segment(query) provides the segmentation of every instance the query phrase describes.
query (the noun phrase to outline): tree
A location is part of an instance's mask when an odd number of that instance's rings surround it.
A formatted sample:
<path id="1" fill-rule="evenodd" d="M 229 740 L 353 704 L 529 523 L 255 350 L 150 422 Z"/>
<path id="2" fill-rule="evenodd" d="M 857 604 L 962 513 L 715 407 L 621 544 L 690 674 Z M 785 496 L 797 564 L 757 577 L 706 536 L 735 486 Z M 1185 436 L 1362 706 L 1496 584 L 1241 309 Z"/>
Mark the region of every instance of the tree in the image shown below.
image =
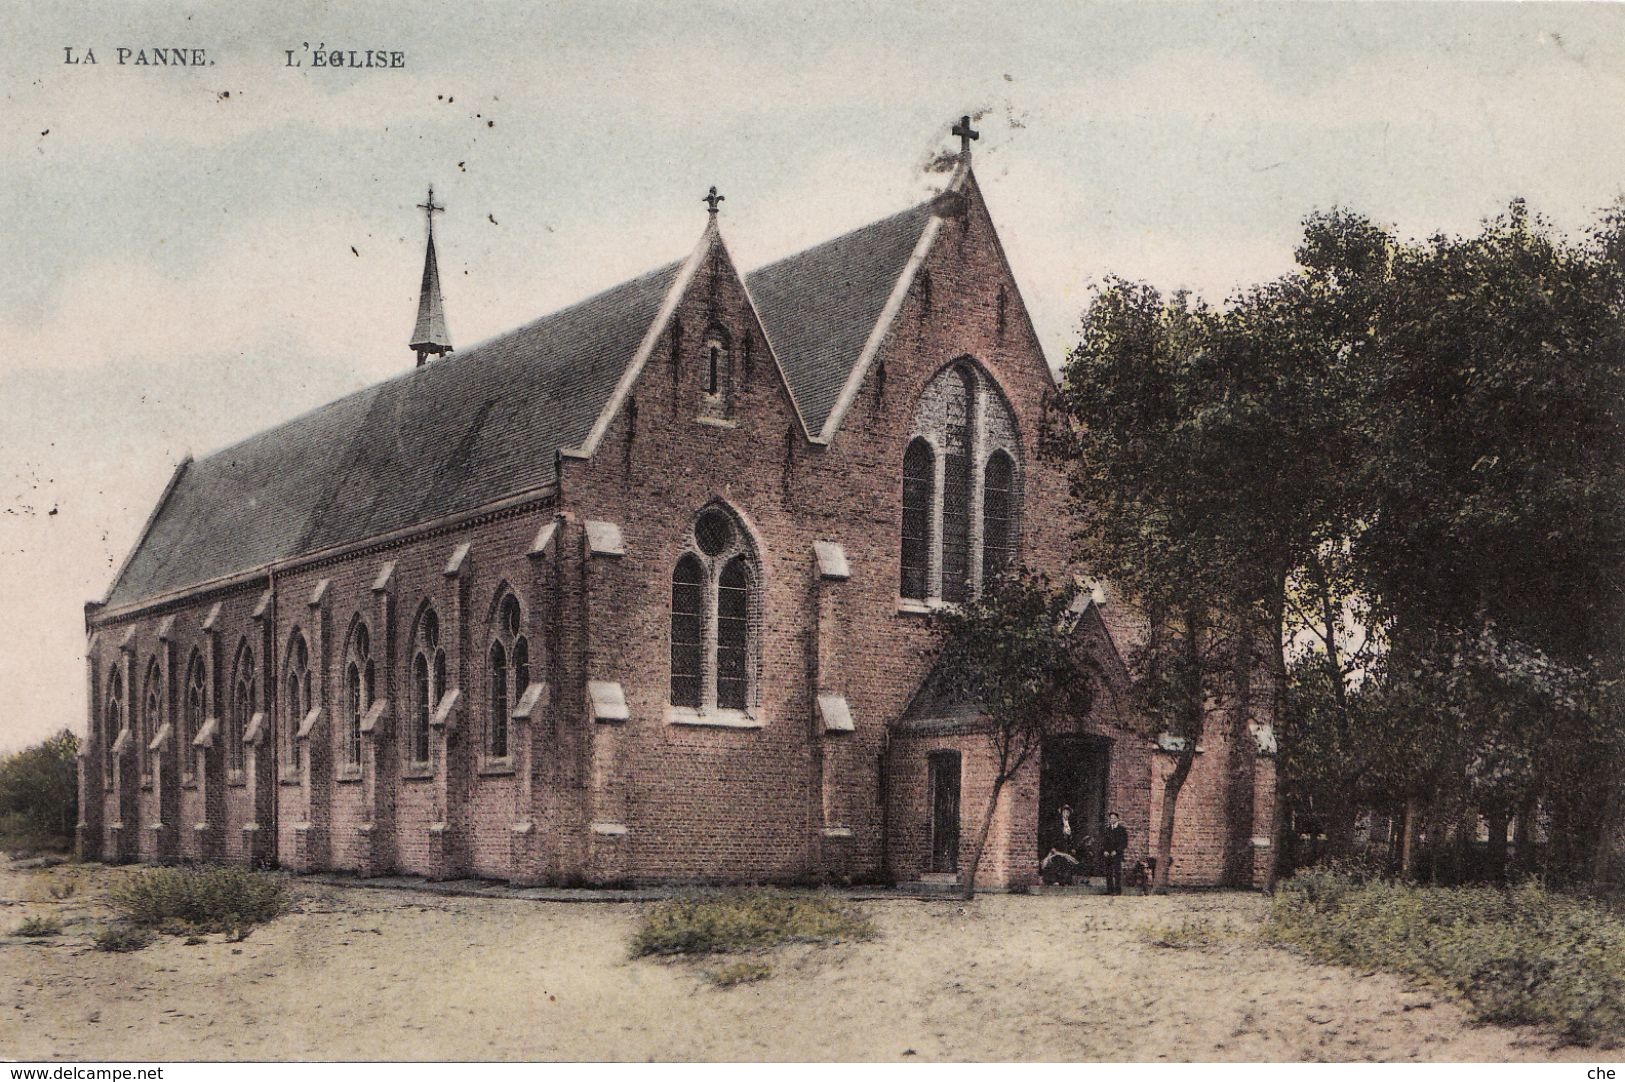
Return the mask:
<path id="1" fill-rule="evenodd" d="M 1083 526 L 1077 536 L 1079 556 L 1091 574 L 1108 581 L 1138 612 L 1146 632 L 1131 654 L 1138 704 L 1152 727 L 1149 736 L 1176 750 L 1177 758 L 1166 779 L 1156 841 L 1158 890 L 1166 890 L 1171 862 L 1174 816 L 1210 706 L 1250 677 L 1261 584 L 1271 578 L 1271 545 L 1261 544 L 1246 502 L 1235 495 L 1243 480 L 1236 451 L 1260 421 L 1218 314 L 1180 294 L 1167 301 L 1148 286 L 1114 279 L 1095 299 L 1085 316 L 1081 340 L 1068 357 L 1057 422 L 1046 434 L 1045 452 L 1066 467 Z"/>
<path id="2" fill-rule="evenodd" d="M 72 839 L 77 818 L 77 763 L 78 737 L 65 729 L 55 736 L 0 760 L 0 815 L 15 816 L 35 835 L 60 840 Z"/>
<path id="3" fill-rule="evenodd" d="M 964 898 L 974 897 L 976 875 L 1004 787 L 1039 750 L 1047 724 L 1085 716 L 1091 707 L 1096 668 L 1071 635 L 1077 618 L 1072 605 L 1077 590 L 1057 587 L 1043 574 L 1021 569 L 999 576 L 986 585 L 981 595 L 960 606 L 939 610 L 933 621 L 940 637 L 931 693 L 948 702 L 977 704 L 982 714 L 981 725 L 995 766 L 992 787 L 962 886 Z"/>

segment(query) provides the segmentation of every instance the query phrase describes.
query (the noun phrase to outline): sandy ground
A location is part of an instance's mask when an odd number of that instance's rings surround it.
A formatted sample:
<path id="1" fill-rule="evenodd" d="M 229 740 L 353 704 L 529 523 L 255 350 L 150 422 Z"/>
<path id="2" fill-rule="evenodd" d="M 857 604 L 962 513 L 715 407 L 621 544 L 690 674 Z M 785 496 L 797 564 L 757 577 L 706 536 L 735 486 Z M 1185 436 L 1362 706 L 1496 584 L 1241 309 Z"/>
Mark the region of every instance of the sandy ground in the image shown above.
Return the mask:
<path id="1" fill-rule="evenodd" d="M 1431 1060 L 1580 1060 L 1596 1053 L 1561 1046 L 1544 1031 L 1472 1025 L 1453 1004 L 1389 976 L 1310 964 L 1252 938 L 1265 910 L 1263 898 L 1240 894 L 1110 898 L 1078 895 L 982 896 L 974 902 L 891 900 L 862 902 L 881 932 L 874 942 L 775 951 L 770 980 L 723 989 L 707 981 L 715 962 L 628 960 L 626 944 L 645 906 L 633 903 L 546 903 L 296 884 L 296 910 L 233 944 L 218 934 L 195 946 L 170 936 L 132 955 L 96 952 L 90 938 L 108 914 L 96 901 L 113 869 L 23 870 L 0 867 L 0 932 L 8 933 L 29 915 L 56 913 L 65 934 L 43 941 L 0 938 L 0 1056 L 27 1060 L 362 1059 L 577 1060 Z M 1234 933 L 1212 948 L 1172 949 L 1146 944 L 1142 927 L 1203 917 Z M 78 874 L 84 886 L 66 901 L 52 900 L 49 886 Z"/>

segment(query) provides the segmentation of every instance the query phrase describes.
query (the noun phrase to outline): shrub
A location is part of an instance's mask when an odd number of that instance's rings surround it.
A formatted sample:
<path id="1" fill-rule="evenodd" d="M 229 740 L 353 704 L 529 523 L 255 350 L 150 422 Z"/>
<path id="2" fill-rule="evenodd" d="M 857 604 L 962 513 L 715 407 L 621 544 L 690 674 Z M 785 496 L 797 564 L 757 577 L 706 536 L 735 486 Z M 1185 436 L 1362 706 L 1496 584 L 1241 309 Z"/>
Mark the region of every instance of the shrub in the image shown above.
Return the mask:
<path id="1" fill-rule="evenodd" d="M 711 972 L 709 976 L 712 982 L 719 987 L 732 987 L 736 985 L 764 980 L 771 976 L 773 970 L 769 964 L 756 960 L 743 960 L 725 965 Z"/>
<path id="2" fill-rule="evenodd" d="M 105 927 L 94 937 L 94 944 L 97 950 L 111 952 L 130 952 L 143 949 L 151 944 L 155 938 L 153 933 L 145 929 L 126 924 L 113 924 Z"/>
<path id="3" fill-rule="evenodd" d="M 64 850 L 70 848 L 77 815 L 77 762 L 78 738 L 68 731 L 64 730 L 52 738 L 0 759 L 0 845 L 9 851 Z"/>
<path id="4" fill-rule="evenodd" d="M 744 890 L 670 900 L 654 906 L 633 938 L 632 956 L 722 953 L 766 948 L 789 942 L 829 942 L 867 939 L 875 935 L 872 922 L 849 903 L 823 895 L 798 895 L 776 890 Z"/>
<path id="5" fill-rule="evenodd" d="M 1224 938 L 1224 933 L 1206 919 L 1187 919 L 1176 925 L 1146 925 L 1139 930 L 1142 939 L 1151 945 L 1174 949 L 1203 948 L 1215 945 Z"/>
<path id="6" fill-rule="evenodd" d="M 52 916 L 36 916 L 25 919 L 13 933 L 18 936 L 30 938 L 39 938 L 55 936 L 61 933 L 62 926 L 59 920 Z"/>
<path id="7" fill-rule="evenodd" d="M 1361 883 L 1336 872 L 1309 872 L 1290 879 L 1276 895 L 1265 936 L 1317 960 L 1397 971 L 1466 1001 L 1475 1017 L 1486 1021 L 1554 1024 L 1571 1040 L 1587 1043 L 1625 1035 L 1625 920 L 1594 903 L 1551 892 L 1535 882 L 1504 890 L 1490 887 L 1428 888 L 1388 882 Z"/>
<path id="8" fill-rule="evenodd" d="M 246 927 L 273 919 L 287 908 L 285 885 L 274 877 L 234 867 L 206 867 L 202 868 L 148 868 L 134 873 L 110 891 L 110 901 L 136 926 L 227 932 L 246 938 Z"/>

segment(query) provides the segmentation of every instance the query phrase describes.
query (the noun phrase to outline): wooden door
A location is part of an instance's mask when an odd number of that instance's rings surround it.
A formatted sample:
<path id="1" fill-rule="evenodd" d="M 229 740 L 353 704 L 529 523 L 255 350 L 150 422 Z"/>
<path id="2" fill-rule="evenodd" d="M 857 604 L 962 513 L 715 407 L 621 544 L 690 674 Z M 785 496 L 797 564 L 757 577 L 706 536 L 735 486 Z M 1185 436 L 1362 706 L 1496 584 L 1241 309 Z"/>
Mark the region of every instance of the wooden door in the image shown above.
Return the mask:
<path id="1" fill-rule="evenodd" d="M 931 850 L 929 870 L 934 873 L 957 873 L 959 868 L 961 766 L 959 753 L 955 751 L 933 752 L 929 757 L 929 783 L 931 803 Z"/>

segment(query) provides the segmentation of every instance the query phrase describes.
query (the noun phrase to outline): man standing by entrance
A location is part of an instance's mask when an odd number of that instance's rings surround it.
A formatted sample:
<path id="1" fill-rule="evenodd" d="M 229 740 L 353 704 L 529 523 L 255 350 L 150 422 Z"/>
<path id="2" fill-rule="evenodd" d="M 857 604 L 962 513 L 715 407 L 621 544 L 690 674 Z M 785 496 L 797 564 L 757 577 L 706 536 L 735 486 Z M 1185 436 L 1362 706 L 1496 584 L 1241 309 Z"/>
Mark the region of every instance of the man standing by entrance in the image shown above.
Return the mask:
<path id="1" fill-rule="evenodd" d="M 1128 840 L 1127 831 L 1116 812 L 1109 812 L 1107 823 L 1102 832 L 1102 856 L 1105 862 L 1106 893 L 1118 895 L 1122 893 L 1122 870 L 1124 854 Z"/>

